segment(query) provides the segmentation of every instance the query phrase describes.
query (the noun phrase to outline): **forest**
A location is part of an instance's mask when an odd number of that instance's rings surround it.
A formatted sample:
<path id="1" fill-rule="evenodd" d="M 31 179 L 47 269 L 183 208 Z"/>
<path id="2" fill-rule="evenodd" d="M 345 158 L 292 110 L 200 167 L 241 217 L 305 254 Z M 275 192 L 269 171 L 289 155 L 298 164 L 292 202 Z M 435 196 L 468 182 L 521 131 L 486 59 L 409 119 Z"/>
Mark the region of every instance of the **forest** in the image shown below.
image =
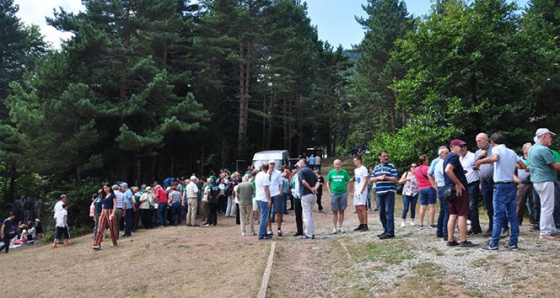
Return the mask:
<path id="1" fill-rule="evenodd" d="M 532 140 L 534 131 L 541 126 L 559 132 L 560 90 L 560 0 L 531 0 L 526 8 L 504 0 L 434 0 L 429 15 L 411 16 L 402 0 L 369 0 L 362 6 L 368 17 L 355 19 L 364 29 L 364 39 L 350 50 L 321 41 L 307 14 L 307 3 L 299 0 L 122 0 L 118 1 L 84 0 L 85 10 L 75 14 L 59 8 L 47 20 L 55 29 L 74 34 L 57 49 L 46 43 L 37 26 L 25 26 L 16 15 L 18 8 L 11 0 L 0 0 L 0 172 L 0 206 L 6 208 L 19 196 L 53 198 L 65 191 L 86 202 L 102 181 L 126 181 L 133 185 L 173 176 L 206 175 L 210 170 L 226 167 L 234 170 L 235 160 L 249 160 L 255 151 L 287 148 L 295 158 L 309 147 L 322 148 L 327 156 L 345 155 L 355 146 L 367 145 L 366 160 L 373 165 L 380 149 L 387 149 L 398 168 L 422 154 L 435 157 L 438 144 L 447 144 L 451 138 L 461 137 L 475 148 L 474 137 L 479 132 L 501 131 L 508 139 L 508 146 L 515 149 Z"/>

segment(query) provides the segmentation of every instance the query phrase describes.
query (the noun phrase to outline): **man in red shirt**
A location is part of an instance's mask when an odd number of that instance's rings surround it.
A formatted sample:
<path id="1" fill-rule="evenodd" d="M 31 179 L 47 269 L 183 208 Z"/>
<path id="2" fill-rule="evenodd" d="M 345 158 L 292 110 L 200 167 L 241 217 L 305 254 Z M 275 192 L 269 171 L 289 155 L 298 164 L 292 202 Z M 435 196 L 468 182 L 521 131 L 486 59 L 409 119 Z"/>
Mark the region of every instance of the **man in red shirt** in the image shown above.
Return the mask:
<path id="1" fill-rule="evenodd" d="M 157 213 L 160 227 L 165 227 L 165 221 L 166 223 L 168 202 L 167 195 L 166 191 L 159 185 L 157 185 L 155 189 L 156 197 L 157 195 L 158 204 Z"/>

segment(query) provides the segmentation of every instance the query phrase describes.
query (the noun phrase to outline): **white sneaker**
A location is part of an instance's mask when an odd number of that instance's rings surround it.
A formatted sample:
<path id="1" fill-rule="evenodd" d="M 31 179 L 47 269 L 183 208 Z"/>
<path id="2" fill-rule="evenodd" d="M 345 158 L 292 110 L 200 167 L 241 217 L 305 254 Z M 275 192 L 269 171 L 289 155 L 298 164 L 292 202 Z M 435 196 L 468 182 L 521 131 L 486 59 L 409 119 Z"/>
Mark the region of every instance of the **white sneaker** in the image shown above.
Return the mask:
<path id="1" fill-rule="evenodd" d="M 409 224 L 411 226 L 415 226 L 416 225 L 414 221 L 410 221 Z"/>
<path id="2" fill-rule="evenodd" d="M 337 234 L 337 230 L 338 229 L 334 228 L 333 227 L 332 234 Z"/>
<path id="3" fill-rule="evenodd" d="M 338 233 L 345 233 L 345 230 L 341 228 L 338 228 Z"/>
<path id="4" fill-rule="evenodd" d="M 246 235 L 245 232 L 242 232 L 241 235 L 244 236 Z"/>
<path id="5" fill-rule="evenodd" d="M 406 226 L 405 222 L 401 222 L 401 228 L 404 228 Z"/>

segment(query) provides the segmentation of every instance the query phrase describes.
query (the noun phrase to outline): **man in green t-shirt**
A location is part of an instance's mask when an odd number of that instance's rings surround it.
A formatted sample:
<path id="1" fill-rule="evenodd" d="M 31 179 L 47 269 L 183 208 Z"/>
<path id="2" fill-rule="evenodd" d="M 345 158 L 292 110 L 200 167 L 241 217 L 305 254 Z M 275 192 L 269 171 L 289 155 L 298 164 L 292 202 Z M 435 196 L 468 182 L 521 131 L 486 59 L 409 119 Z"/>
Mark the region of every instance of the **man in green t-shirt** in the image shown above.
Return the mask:
<path id="1" fill-rule="evenodd" d="M 342 225 L 344 218 L 344 211 L 347 206 L 347 195 L 348 185 L 351 179 L 347 171 L 341 168 L 341 161 L 337 158 L 333 164 L 335 169 L 331 170 L 328 174 L 326 179 L 327 183 L 327 190 L 330 194 L 331 209 L 333 212 L 333 234 L 346 232 L 342 229 Z"/>

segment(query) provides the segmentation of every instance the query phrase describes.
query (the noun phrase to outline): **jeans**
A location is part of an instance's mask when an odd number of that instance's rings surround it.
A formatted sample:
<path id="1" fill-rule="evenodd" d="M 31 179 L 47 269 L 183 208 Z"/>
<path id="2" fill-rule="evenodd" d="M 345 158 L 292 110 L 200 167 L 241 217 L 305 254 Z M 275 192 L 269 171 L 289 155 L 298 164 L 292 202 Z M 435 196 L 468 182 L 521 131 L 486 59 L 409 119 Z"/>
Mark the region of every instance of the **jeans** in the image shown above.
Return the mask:
<path id="1" fill-rule="evenodd" d="M 484 200 L 484 202 L 489 220 L 489 224 L 488 231 L 492 231 L 493 227 L 493 217 L 494 213 L 493 208 L 493 182 L 482 181 L 481 184 L 481 194 Z"/>
<path id="2" fill-rule="evenodd" d="M 480 225 L 479 218 L 478 200 L 479 198 L 479 181 L 474 181 L 476 182 L 469 183 L 466 188 L 469 198 L 469 218 L 471 222 L 471 231 L 474 233 L 479 233 L 483 231 Z"/>
<path id="3" fill-rule="evenodd" d="M 504 220 L 505 218 L 510 222 L 511 228 L 511 234 L 509 242 L 510 245 L 518 245 L 519 227 L 516 214 L 516 204 L 517 190 L 514 183 L 510 183 L 508 184 L 494 184 L 494 195 L 493 204 L 494 216 L 492 233 L 492 237 L 490 243 L 491 246 L 498 246 Z"/>
<path id="4" fill-rule="evenodd" d="M 303 219 L 306 229 L 305 233 L 307 237 L 313 237 L 314 235 L 314 228 L 313 213 L 312 215 L 313 208 L 317 200 L 317 196 L 314 194 L 308 194 L 303 196 L 302 196 L 301 200 L 303 215 Z"/>
<path id="5" fill-rule="evenodd" d="M 268 206 L 268 202 L 257 200 L 258 208 L 259 206 L 260 217 L 259 228 L 258 239 L 263 239 L 267 237 L 267 228 L 270 208 Z"/>
<path id="6" fill-rule="evenodd" d="M 117 208 L 115 212 L 115 216 L 114 217 L 116 221 L 116 236 L 118 240 L 120 236 L 120 234 L 121 224 L 123 220 L 123 218 L 122 214 L 124 209 L 120 208 Z"/>
<path id="7" fill-rule="evenodd" d="M 415 210 L 418 198 L 418 194 L 417 194 L 413 196 L 404 195 L 402 196 L 403 200 L 403 204 L 402 219 L 406 219 L 406 216 L 408 212 L 410 205 L 410 218 L 413 219 L 415 218 Z"/>
<path id="8" fill-rule="evenodd" d="M 126 209 L 125 220 L 125 231 L 124 235 L 127 236 L 131 236 L 132 231 L 133 227 L 134 219 L 135 216 L 134 215 L 135 213 L 133 208 L 129 208 L 131 209 Z"/>
<path id="9" fill-rule="evenodd" d="M 171 205 L 172 219 L 171 224 L 174 226 L 179 225 L 181 222 L 182 207 L 181 203 L 174 203 Z"/>
<path id="10" fill-rule="evenodd" d="M 540 197 L 539 195 L 535 189 L 534 186 L 532 192 L 533 196 L 533 201 L 534 205 L 533 212 L 534 216 L 533 217 L 533 225 L 539 228 L 541 209 Z"/>
<path id="11" fill-rule="evenodd" d="M 560 190 L 558 186 L 558 185 L 557 181 L 554 185 L 554 210 L 553 214 L 554 220 L 556 227 L 560 227 Z"/>
<path id="12" fill-rule="evenodd" d="M 294 206 L 296 225 L 296 234 L 303 235 L 303 229 L 302 212 L 302 208 L 301 199 L 297 198 L 294 198 Z"/>
<path id="13" fill-rule="evenodd" d="M 395 192 L 389 191 L 383 194 L 377 194 L 377 198 L 379 199 L 379 217 L 384 229 L 384 233 L 388 235 L 394 235 L 394 212 L 395 196 Z"/>
<path id="14" fill-rule="evenodd" d="M 436 235 L 438 236 L 442 236 L 446 240 L 448 235 L 447 224 L 450 215 L 449 208 L 447 201 L 444 197 L 444 193 L 445 187 L 438 187 L 438 195 L 440 202 L 440 210 L 437 223 L 437 228 Z"/>
<path id="15" fill-rule="evenodd" d="M 168 206 L 167 202 L 161 202 L 163 203 L 158 203 L 157 215 L 160 227 L 162 227 L 166 225 L 167 210 L 167 206 Z"/>

